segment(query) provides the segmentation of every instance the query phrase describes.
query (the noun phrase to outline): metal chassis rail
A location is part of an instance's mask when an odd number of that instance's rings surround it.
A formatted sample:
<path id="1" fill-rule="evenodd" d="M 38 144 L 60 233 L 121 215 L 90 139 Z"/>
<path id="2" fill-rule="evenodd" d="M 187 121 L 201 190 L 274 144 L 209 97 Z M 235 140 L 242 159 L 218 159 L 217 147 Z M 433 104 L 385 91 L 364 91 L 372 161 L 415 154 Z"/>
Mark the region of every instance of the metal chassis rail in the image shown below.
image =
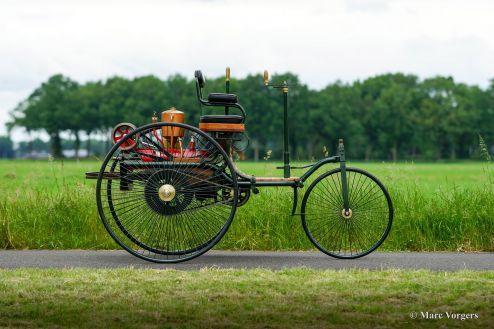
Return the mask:
<path id="1" fill-rule="evenodd" d="M 295 215 L 298 202 L 298 189 L 303 187 L 306 180 L 322 166 L 331 163 L 340 163 L 340 167 L 342 171 L 342 177 L 346 176 L 344 173 L 346 166 L 344 147 L 341 139 L 338 148 L 338 155 L 322 159 L 315 163 L 299 167 L 290 165 L 289 169 L 298 169 L 311 168 L 299 177 L 295 177 L 283 178 L 285 177 L 274 178 L 258 177 L 242 173 L 239 169 L 235 167 L 235 174 L 237 175 L 239 188 L 252 190 L 254 193 L 258 193 L 258 187 L 292 187 L 294 192 L 293 200 L 292 215 Z M 101 178 L 115 180 L 121 179 L 122 172 L 126 173 L 133 166 L 132 161 L 123 159 L 120 165 L 120 173 L 112 172 L 105 172 L 101 174 Z M 159 162 L 140 163 L 138 169 L 155 169 L 166 168 L 167 161 Z M 182 163 L 181 166 L 191 168 L 195 168 L 216 169 L 214 165 L 205 163 Z M 348 194 L 345 183 L 343 183 L 343 196 L 345 209 L 348 209 Z M 97 179 L 100 174 L 97 172 L 89 172 L 85 174 L 87 179 Z M 124 187 L 128 184 L 127 180 L 124 178 L 121 183 Z M 230 178 L 226 175 L 224 175 L 225 180 Z M 279 168 L 286 170 L 286 166 Z"/>

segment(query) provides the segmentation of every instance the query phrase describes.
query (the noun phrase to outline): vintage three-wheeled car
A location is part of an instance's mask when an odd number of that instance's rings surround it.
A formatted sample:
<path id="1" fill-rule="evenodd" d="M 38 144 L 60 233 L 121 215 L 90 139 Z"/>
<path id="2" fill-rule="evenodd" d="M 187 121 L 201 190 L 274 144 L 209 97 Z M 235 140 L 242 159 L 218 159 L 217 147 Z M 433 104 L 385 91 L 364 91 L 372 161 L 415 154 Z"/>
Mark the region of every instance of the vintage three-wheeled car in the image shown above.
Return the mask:
<path id="1" fill-rule="evenodd" d="M 222 238 L 232 222 L 237 208 L 245 204 L 262 187 L 288 187 L 293 189 L 294 200 L 292 214 L 296 213 L 299 191 L 314 172 L 327 164 L 338 163 L 338 168 L 328 170 L 312 181 L 303 196 L 299 212 L 303 227 L 310 241 L 322 252 L 338 258 L 356 258 L 369 254 L 385 240 L 390 230 L 393 217 L 392 202 L 386 189 L 378 179 L 364 170 L 347 167 L 343 142 L 339 141 L 337 154 L 306 166 L 291 166 L 288 145 L 288 83 L 273 84 L 268 81 L 268 71 L 264 71 L 264 86 L 280 90 L 283 101 L 284 132 L 283 173 L 283 177 L 256 177 L 242 172 L 235 166 L 234 153 L 245 148 L 247 139 L 245 133 L 248 122 L 246 112 L 239 102 L 237 95 L 230 93 L 230 71 L 227 67 L 225 93 L 210 93 L 205 100 L 202 92 L 206 82 L 201 70 L 195 72 L 197 97 L 203 113 L 197 127 L 185 124 L 185 113 L 173 108 L 152 117 L 152 123 L 137 128 L 132 123 L 120 123 L 114 129 L 112 135 L 114 145 L 105 158 L 99 172 L 86 173 L 86 177 L 97 179 L 96 192 L 99 214 L 108 232 L 117 243 L 131 254 L 150 261 L 163 263 L 189 260 L 209 250 Z M 292 170 L 306 168 L 306 172 L 299 176 L 292 176 Z"/>

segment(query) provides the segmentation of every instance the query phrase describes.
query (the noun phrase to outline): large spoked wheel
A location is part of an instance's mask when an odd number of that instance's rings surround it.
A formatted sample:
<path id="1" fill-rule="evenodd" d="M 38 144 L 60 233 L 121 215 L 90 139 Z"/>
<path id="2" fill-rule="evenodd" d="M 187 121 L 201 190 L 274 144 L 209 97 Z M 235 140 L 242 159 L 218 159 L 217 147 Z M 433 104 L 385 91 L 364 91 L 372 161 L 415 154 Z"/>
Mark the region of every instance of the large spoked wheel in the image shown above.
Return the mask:
<path id="1" fill-rule="evenodd" d="M 185 261 L 198 256 L 212 248 L 224 235 L 232 222 L 238 202 L 238 190 L 237 179 L 230 159 L 218 143 L 208 135 L 194 127 L 177 123 L 157 123 L 138 128 L 127 133 L 119 142 L 115 144 L 106 157 L 99 172 L 96 188 L 98 211 L 105 227 L 116 242 L 131 254 L 149 261 L 164 263 Z M 127 148 L 128 140 L 136 144 L 131 150 Z"/>
<path id="2" fill-rule="evenodd" d="M 349 202 L 349 211 L 345 212 L 343 200 L 341 170 L 338 168 L 321 175 L 311 184 L 304 196 L 301 207 L 303 228 L 310 240 L 319 250 L 333 257 L 350 259 L 364 256 L 370 253 L 380 246 L 387 236 L 391 228 L 393 216 L 393 208 L 391 199 L 386 189 L 378 179 L 366 171 L 354 168 L 347 168 L 346 172 Z"/>

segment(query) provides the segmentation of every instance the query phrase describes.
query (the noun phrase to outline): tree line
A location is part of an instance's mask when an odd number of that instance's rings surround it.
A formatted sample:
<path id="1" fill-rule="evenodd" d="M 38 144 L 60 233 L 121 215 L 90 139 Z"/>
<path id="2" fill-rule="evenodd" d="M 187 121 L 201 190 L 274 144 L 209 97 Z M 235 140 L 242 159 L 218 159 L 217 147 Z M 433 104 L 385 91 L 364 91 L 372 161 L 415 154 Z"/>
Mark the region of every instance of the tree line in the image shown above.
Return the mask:
<path id="1" fill-rule="evenodd" d="M 337 81 L 319 90 L 311 89 L 293 73 L 272 75 L 272 81 L 286 81 L 290 84 L 289 101 L 289 135 L 292 158 L 302 160 L 322 157 L 326 151 L 334 153 L 338 138 L 344 138 L 348 156 L 355 159 L 376 160 L 416 160 L 477 158 L 479 154 L 479 134 L 492 149 L 494 138 L 494 79 L 487 88 L 455 82 L 453 78 L 439 76 L 421 80 L 416 75 L 397 73 L 380 75 L 348 83 Z M 73 148 L 78 151 L 84 138 L 89 155 L 94 134 L 110 134 L 111 128 L 120 122 L 132 122 L 137 126 L 149 123 L 154 112 L 158 113 L 173 106 L 186 113 L 186 122 L 197 126 L 201 113 L 213 113 L 210 107 L 201 109 L 196 97 L 195 81 L 180 75 L 173 75 L 164 80 L 154 76 L 145 76 L 129 79 L 118 77 L 81 84 L 63 75 L 54 75 L 38 87 L 10 113 L 11 118 L 7 128 L 23 127 L 28 134 L 37 131 L 45 131 L 50 136 L 51 150 L 54 157 L 62 156 L 62 132 L 69 132 L 73 138 Z M 271 149 L 273 158 L 281 158 L 283 119 L 282 96 L 279 90 L 267 89 L 263 86 L 261 75 L 249 75 L 243 79 L 231 79 L 231 92 L 236 93 L 247 114 L 246 126 L 250 144 L 246 153 L 247 159 L 259 159 Z M 225 91 L 222 77 L 206 81 L 205 93 Z M 220 114 L 222 109 L 216 108 L 216 113 Z"/>

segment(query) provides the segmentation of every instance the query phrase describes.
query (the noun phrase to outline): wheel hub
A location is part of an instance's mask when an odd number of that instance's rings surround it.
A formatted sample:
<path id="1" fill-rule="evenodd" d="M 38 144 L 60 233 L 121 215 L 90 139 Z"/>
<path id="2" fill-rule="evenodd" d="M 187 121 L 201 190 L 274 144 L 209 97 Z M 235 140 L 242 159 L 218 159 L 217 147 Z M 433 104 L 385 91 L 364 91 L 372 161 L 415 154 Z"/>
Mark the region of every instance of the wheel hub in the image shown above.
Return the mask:
<path id="1" fill-rule="evenodd" d="M 173 186 L 169 184 L 164 184 L 159 188 L 158 193 L 160 199 L 166 202 L 168 202 L 174 199 L 176 194 L 176 190 L 175 190 L 174 186 Z"/>
<path id="2" fill-rule="evenodd" d="M 145 183 L 144 194 L 145 201 L 150 208 L 157 213 L 163 215 L 173 215 L 182 212 L 192 201 L 195 194 L 187 190 L 191 187 L 184 181 L 176 181 L 176 179 L 181 172 L 174 170 L 158 170 L 148 178 Z"/>
<path id="3" fill-rule="evenodd" d="M 347 219 L 351 219 L 352 217 L 352 210 L 350 208 L 347 210 L 343 209 L 342 212 L 342 214 L 343 218 Z"/>

